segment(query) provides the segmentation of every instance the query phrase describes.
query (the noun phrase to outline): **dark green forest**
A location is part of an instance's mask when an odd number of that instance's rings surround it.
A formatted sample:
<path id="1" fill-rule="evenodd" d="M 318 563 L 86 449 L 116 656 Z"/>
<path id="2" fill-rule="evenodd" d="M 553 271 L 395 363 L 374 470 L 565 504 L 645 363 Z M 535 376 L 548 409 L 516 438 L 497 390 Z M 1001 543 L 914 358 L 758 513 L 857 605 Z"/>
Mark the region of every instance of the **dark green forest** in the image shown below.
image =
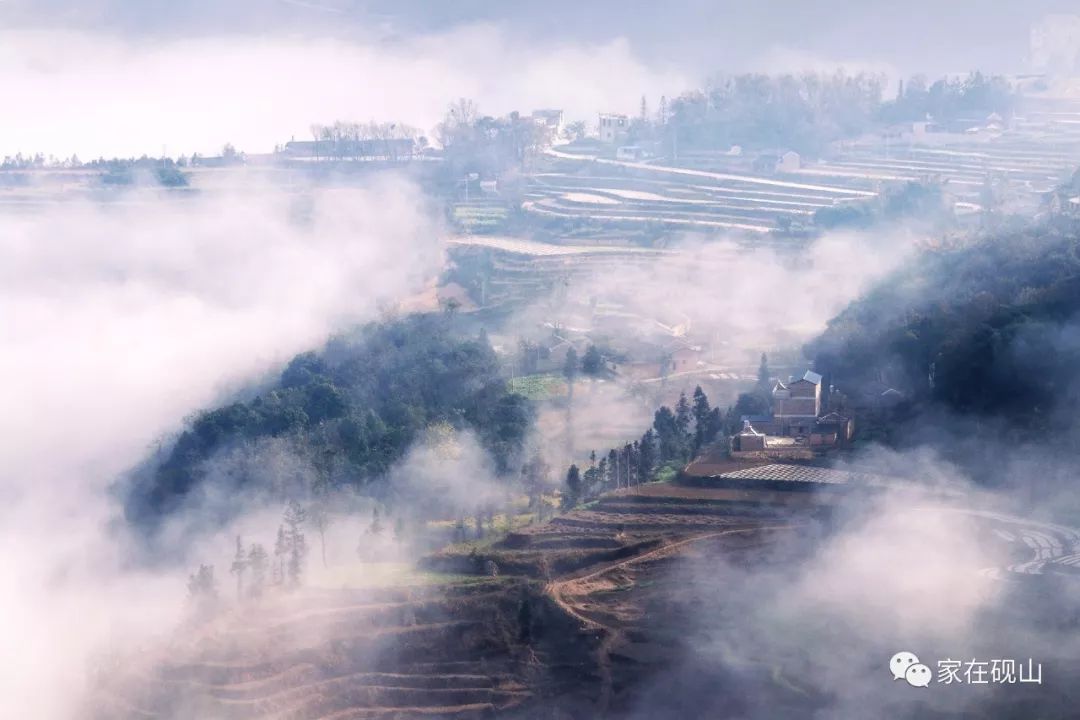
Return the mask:
<path id="1" fill-rule="evenodd" d="M 526 397 L 508 392 L 495 354 L 485 336 L 463 338 L 446 315 L 419 315 L 396 321 L 369 325 L 350 335 L 331 339 L 321 351 L 296 355 L 271 385 L 254 396 L 196 414 L 170 448 L 135 473 L 126 501 L 129 518 L 148 525 L 177 508 L 200 489 L 212 471 L 212 462 L 221 452 L 268 438 L 286 438 L 307 464 L 318 469 L 316 481 L 330 486 L 358 488 L 382 476 L 427 426 L 438 421 L 474 431 L 495 460 L 498 470 L 507 473 L 532 420 L 533 409 Z M 268 492 L 258 477 L 221 477 L 215 474 L 216 492 Z"/>
<path id="2" fill-rule="evenodd" d="M 1080 337 L 1076 322 L 1080 304 L 1080 225 L 1072 219 L 1054 218 L 1039 223 L 997 232 L 960 247 L 927 252 L 853 304 L 829 323 L 826 331 L 804 349 L 837 390 L 854 397 L 889 387 L 899 389 L 914 408 L 932 408 L 983 420 L 992 419 L 1023 435 L 1058 432 L 1073 425 L 1080 357 Z"/>

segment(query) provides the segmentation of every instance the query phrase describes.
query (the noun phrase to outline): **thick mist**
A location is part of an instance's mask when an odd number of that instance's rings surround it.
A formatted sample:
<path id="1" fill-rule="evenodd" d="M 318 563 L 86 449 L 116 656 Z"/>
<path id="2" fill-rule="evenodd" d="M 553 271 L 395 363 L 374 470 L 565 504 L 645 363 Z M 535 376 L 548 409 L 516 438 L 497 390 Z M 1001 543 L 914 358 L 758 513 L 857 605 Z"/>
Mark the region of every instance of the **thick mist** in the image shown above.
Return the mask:
<path id="1" fill-rule="evenodd" d="M 669 671 L 660 673 L 635 694 L 632 717 L 680 717 L 692 707 L 722 718 L 765 718 L 968 717 L 1020 717 L 1026 711 L 1040 717 L 1064 717 L 1080 649 L 1067 629 L 1075 619 L 1076 586 L 1053 574 L 1010 576 L 1004 570 L 1031 552 L 1005 541 L 1052 526 L 1002 513 L 1010 498 L 978 489 L 973 477 L 931 451 L 892 452 L 877 448 L 864 453 L 845 468 L 884 473 L 886 485 L 871 493 L 850 493 L 833 508 L 829 521 L 809 516 L 788 516 L 792 529 L 774 534 L 773 543 L 750 554 L 691 553 L 672 567 L 662 581 L 708 601 L 690 615 L 682 634 L 687 649 Z M 965 663 L 999 658 L 1042 663 L 1043 684 L 941 685 L 938 661 L 950 659 Z M 934 675 L 929 687 L 921 690 L 891 677 L 888 659 L 898 651 L 913 651 Z"/>
<path id="2" fill-rule="evenodd" d="M 4 119 L 0 156 L 41 152 L 65 158 L 77 153 L 83 160 L 104 156 L 217 154 L 227 142 L 248 153 L 266 153 L 292 139 L 309 140 L 312 123 L 332 124 L 336 120 L 397 122 L 417 128 L 434 143 L 432 132 L 450 103 L 463 96 L 477 101 L 482 112 L 494 115 L 545 107 L 560 107 L 571 117 L 594 121 L 597 110 L 634 113 L 643 94 L 654 99 L 681 91 L 688 83 L 678 71 L 643 65 L 625 40 L 615 39 L 597 45 L 554 41 L 525 43 L 510 38 L 497 26 L 480 24 L 420 35 L 379 40 L 300 36 L 284 33 L 260 36 L 196 35 L 149 43 L 131 36 L 56 30 L 0 30 L 0 81 L 17 113 Z M 74 115 L 70 107 L 85 108 Z"/>
<path id="3" fill-rule="evenodd" d="M 515 42 L 560 41 L 600 45 L 618 37 L 629 40 L 648 64 L 674 64 L 692 73 L 725 70 L 775 71 L 780 58 L 782 71 L 806 69 L 810 64 L 792 64 L 793 57 L 854 69 L 867 63 L 887 65 L 908 74 L 964 73 L 976 67 L 993 72 L 1016 72 L 1027 56 L 1028 25 L 1048 13 L 1064 13 L 1076 10 L 1068 0 L 1038 0 L 1021 4 L 998 1 L 962 0 L 944 4 L 918 0 L 899 6 L 853 0 L 827 0 L 812 4 L 791 0 L 774 0 L 753 4 L 731 0 L 675 0 L 659 5 L 602 0 L 584 3 L 559 0 L 538 4 L 477 0 L 442 3 L 419 0 L 235 0 L 227 4 L 205 0 L 171 3 L 143 0 L 8 0 L 0 5 L 0 24 L 7 20 L 15 27 L 108 28 L 115 33 L 156 39 L 201 36 L 222 31 L 250 35 L 278 32 L 389 38 L 435 33 L 460 25 L 499 24 Z"/>
<path id="4" fill-rule="evenodd" d="M 297 352 L 319 345 L 334 330 L 375 317 L 381 307 L 422 290 L 442 266 L 440 229 L 416 188 L 405 180 L 384 176 L 378 183 L 351 189 L 288 194 L 243 176 L 236 178 L 245 191 L 207 192 L 185 200 L 143 189 L 109 205 L 61 203 L 0 218 L 0 371 L 9 379 L 0 447 L 3 505 L 0 511 L 0 545 L 8 562 L 0 586 L 0 604 L 7 626 L 0 694 L 13 717 L 72 718 L 85 682 L 87 665 L 102 647 L 145 641 L 153 632 L 169 632 L 185 593 L 180 575 L 161 577 L 127 569 L 127 550 L 109 530 L 118 512 L 105 489 L 179 426 L 182 418 L 273 369 Z"/>

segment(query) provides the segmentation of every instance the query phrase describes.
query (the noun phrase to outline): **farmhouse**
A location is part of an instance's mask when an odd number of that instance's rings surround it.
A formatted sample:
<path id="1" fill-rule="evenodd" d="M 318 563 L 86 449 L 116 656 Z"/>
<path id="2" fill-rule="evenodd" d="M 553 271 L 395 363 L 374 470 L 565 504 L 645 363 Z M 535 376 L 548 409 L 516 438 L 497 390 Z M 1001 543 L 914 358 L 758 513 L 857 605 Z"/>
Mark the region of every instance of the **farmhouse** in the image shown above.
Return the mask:
<path id="1" fill-rule="evenodd" d="M 808 370 L 798 380 L 791 380 L 786 384 L 778 381 L 772 390 L 773 414 L 779 435 L 794 436 L 809 434 L 821 412 L 821 391 L 822 375 Z"/>
<path id="2" fill-rule="evenodd" d="M 629 128 L 629 120 L 627 115 L 604 113 L 599 115 L 599 135 L 602 142 L 614 144 L 621 143 L 626 139 Z"/>
<path id="3" fill-rule="evenodd" d="M 549 141 L 553 140 L 561 136 L 564 129 L 564 118 L 563 111 L 558 109 L 538 109 L 531 112 L 531 118 L 536 125 L 543 128 L 547 131 Z"/>

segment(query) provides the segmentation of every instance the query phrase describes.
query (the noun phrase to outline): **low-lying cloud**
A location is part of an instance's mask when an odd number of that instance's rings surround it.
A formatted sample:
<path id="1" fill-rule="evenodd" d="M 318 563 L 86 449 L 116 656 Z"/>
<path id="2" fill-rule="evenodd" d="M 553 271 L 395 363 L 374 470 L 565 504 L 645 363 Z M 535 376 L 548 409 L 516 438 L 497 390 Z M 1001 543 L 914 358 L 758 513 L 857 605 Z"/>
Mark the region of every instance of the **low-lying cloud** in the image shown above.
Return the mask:
<path id="1" fill-rule="evenodd" d="M 85 678 L 86 663 L 101 644 L 167 629 L 184 594 L 181 579 L 128 571 L 125 551 L 107 533 L 117 511 L 105 488 L 189 414 L 214 402 L 231 388 L 267 372 L 297 352 L 319 345 L 333 330 L 375 317 L 381 304 L 420 291 L 443 266 L 439 227 L 416 189 L 406 181 L 382 175 L 378 183 L 350 190 L 317 190 L 293 195 L 258 185 L 256 178 L 237 178 L 251 192 L 213 192 L 185 199 L 139 191 L 114 204 L 61 203 L 0 218 L 0 371 L 8 380 L 0 443 L 0 547 L 7 561 L 0 587 L 0 608 L 8 628 L 1 659 L 0 695 L 11 716 L 49 719 L 71 717 Z"/>
<path id="2" fill-rule="evenodd" d="M 636 112 L 642 94 L 655 101 L 662 93 L 675 94 L 688 85 L 680 73 L 645 67 L 624 39 L 592 44 L 551 41 L 537 46 L 510 39 L 495 25 L 471 25 L 435 34 L 388 40 L 311 38 L 284 35 L 203 37 L 146 42 L 104 35 L 56 31 L 0 31 L 0 83 L 5 89 L 5 105 L 19 111 L 6 114 L 0 156 L 41 152 L 67 157 L 77 153 L 80 157 L 215 153 L 228 141 L 247 152 L 268 152 L 292 138 L 309 140 L 311 123 L 341 120 L 402 122 L 430 134 L 452 101 L 460 97 L 476 99 L 483 113 L 496 114 L 545 107 L 562 107 L 570 116 L 595 122 L 595 112 L 606 111 Z"/>

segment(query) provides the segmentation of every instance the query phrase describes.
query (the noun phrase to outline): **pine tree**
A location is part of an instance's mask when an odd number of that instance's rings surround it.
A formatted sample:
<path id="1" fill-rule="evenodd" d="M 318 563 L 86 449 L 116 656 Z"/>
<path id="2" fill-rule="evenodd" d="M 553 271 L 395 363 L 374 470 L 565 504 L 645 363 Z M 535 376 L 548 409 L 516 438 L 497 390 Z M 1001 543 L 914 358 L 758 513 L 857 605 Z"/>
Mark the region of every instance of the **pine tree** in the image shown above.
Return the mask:
<path id="1" fill-rule="evenodd" d="M 626 487 L 631 487 L 635 482 L 636 461 L 634 447 L 630 442 L 624 445 L 622 452 L 622 465 Z"/>
<path id="2" fill-rule="evenodd" d="M 593 377 L 597 377 L 603 373 L 604 367 L 603 358 L 598 348 L 594 345 L 589 345 L 582 357 L 581 368 L 583 374 Z"/>
<path id="3" fill-rule="evenodd" d="M 334 519 L 330 512 L 329 484 L 325 481 L 315 483 L 313 490 L 315 498 L 307 510 L 307 515 L 312 525 L 318 533 L 320 542 L 320 554 L 323 567 L 327 567 L 326 552 L 326 532 L 332 524 Z"/>
<path id="4" fill-rule="evenodd" d="M 696 457 L 703 446 L 712 439 L 709 426 L 709 418 L 711 410 L 707 397 L 701 387 L 697 386 L 694 391 L 692 412 L 694 419 L 694 435 L 692 449 L 692 455 Z"/>
<path id="5" fill-rule="evenodd" d="M 250 596 L 257 597 L 261 595 L 266 581 L 266 571 L 268 560 L 267 552 L 262 545 L 257 543 L 251 545 L 247 557 L 247 562 L 252 574 L 248 592 Z"/>
<path id="6" fill-rule="evenodd" d="M 214 576 L 214 567 L 211 565 L 201 565 L 198 570 L 189 576 L 188 585 L 189 597 L 196 602 L 202 602 L 210 600 L 215 600 L 217 596 L 217 588 Z"/>
<path id="7" fill-rule="evenodd" d="M 247 557 L 244 550 L 241 536 L 237 534 L 234 558 L 230 567 L 230 572 L 236 576 L 236 585 L 237 599 L 241 600 L 243 596 L 243 575 L 248 567 Z"/>
<path id="8" fill-rule="evenodd" d="M 563 498 L 563 502 L 564 508 L 571 508 L 577 505 L 581 496 L 581 476 L 579 468 L 576 464 L 572 464 L 568 470 L 566 478 L 566 493 Z"/>
<path id="9" fill-rule="evenodd" d="M 595 451 L 591 451 L 589 456 L 590 462 L 589 466 L 582 474 L 582 498 L 588 498 L 593 496 L 601 482 L 598 476 L 598 471 Z"/>
<path id="10" fill-rule="evenodd" d="M 618 488 L 619 479 L 618 464 L 618 455 L 615 449 L 611 449 L 608 454 L 607 471 L 608 471 L 607 482 L 608 487 L 613 488 Z"/>
<path id="11" fill-rule="evenodd" d="M 285 560 L 289 550 L 285 530 L 283 525 L 279 525 L 274 548 L 274 554 L 275 558 L 273 578 L 275 584 L 283 584 L 285 576 Z"/>
<path id="12" fill-rule="evenodd" d="M 662 406 L 654 414 L 654 427 L 657 436 L 659 449 L 659 460 L 661 464 L 678 459 L 680 452 L 680 441 L 675 414 L 666 406 Z"/>
<path id="13" fill-rule="evenodd" d="M 676 430 L 681 437 L 687 438 L 692 418 L 691 407 L 684 391 L 682 392 L 676 405 L 675 410 L 675 422 Z"/>
<path id="14" fill-rule="evenodd" d="M 283 517 L 286 528 L 285 539 L 288 558 L 288 579 L 291 585 L 298 586 L 301 581 L 308 549 L 303 531 L 303 527 L 307 519 L 306 510 L 295 500 L 290 500 L 285 510 Z"/>
<path id="15" fill-rule="evenodd" d="M 539 454 L 534 454 L 522 467 L 521 474 L 524 487 L 529 499 L 529 507 L 536 510 L 539 522 L 543 520 L 543 509 L 542 494 L 549 481 L 551 469 Z"/>
<path id="16" fill-rule="evenodd" d="M 719 407 L 714 407 L 709 413 L 706 424 L 706 428 L 705 442 L 712 442 L 723 429 L 723 420 Z"/>
<path id="17" fill-rule="evenodd" d="M 563 373 L 568 383 L 568 393 L 571 400 L 573 397 L 574 381 L 578 373 L 579 367 L 579 359 L 576 350 L 571 346 L 566 353 L 563 369 Z"/>
<path id="18" fill-rule="evenodd" d="M 375 535 L 381 535 L 383 528 L 378 507 L 373 508 L 372 520 L 368 529 L 368 534 Z"/>
<path id="19" fill-rule="evenodd" d="M 643 435 L 639 443 L 638 468 L 638 474 L 641 482 L 647 482 L 652 481 L 656 467 L 656 447 L 655 434 L 652 429 L 648 429 Z"/>

